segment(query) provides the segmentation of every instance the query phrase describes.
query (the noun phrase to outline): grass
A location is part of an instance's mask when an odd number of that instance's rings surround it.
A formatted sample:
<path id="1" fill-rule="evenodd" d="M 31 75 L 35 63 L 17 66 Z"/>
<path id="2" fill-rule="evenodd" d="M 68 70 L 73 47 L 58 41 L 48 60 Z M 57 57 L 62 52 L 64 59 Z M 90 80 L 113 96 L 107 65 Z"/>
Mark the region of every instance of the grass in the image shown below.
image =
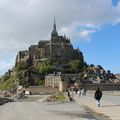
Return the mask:
<path id="1" fill-rule="evenodd" d="M 15 80 L 15 76 L 11 76 L 9 79 L 1 83 L 0 84 L 0 90 L 3 90 L 1 91 L 6 90 L 10 90 L 10 89 L 15 87 L 14 80 Z"/>
<path id="2" fill-rule="evenodd" d="M 63 103 L 64 102 L 66 101 L 66 97 L 65 97 L 63 92 L 60 92 L 62 93 L 58 93 L 60 94 L 58 95 L 56 100 Z"/>

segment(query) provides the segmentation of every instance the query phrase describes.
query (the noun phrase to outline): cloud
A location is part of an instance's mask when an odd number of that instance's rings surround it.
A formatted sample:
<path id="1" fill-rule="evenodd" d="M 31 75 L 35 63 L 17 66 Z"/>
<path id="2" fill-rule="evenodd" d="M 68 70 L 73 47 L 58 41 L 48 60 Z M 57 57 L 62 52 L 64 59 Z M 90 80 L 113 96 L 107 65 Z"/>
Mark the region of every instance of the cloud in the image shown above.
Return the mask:
<path id="1" fill-rule="evenodd" d="M 97 31 L 100 30 L 100 27 L 96 25 L 90 24 L 91 23 L 88 24 L 74 23 L 66 27 L 62 27 L 59 29 L 59 33 L 63 35 L 65 34 L 66 35 L 70 37 L 72 42 L 75 42 L 79 40 L 80 41 L 86 41 L 87 42 L 91 40 L 91 35 Z"/>
<path id="2" fill-rule="evenodd" d="M 4 69 L 12 67 L 12 64 L 7 62 L 0 62 L 0 69 Z"/>
<path id="3" fill-rule="evenodd" d="M 38 40 L 50 39 L 50 34 L 52 30 L 53 21 L 53 17 L 56 16 L 57 26 L 57 30 L 63 35 L 65 32 L 71 39 L 73 43 L 77 40 L 82 41 L 90 41 L 91 39 L 92 34 L 93 34 L 100 29 L 102 25 L 107 23 L 116 24 L 120 22 L 120 4 L 119 2 L 116 6 L 112 6 L 112 1 L 110 0 L 92 0 L 94 1 L 86 0 L 22 0 L 18 1 L 14 0 L 0 0 L 0 54 L 0 60 L 1 58 L 3 63 L 6 58 L 6 56 L 11 58 L 11 55 L 16 54 L 19 50 L 23 50 L 28 49 L 28 47 L 32 44 L 37 44 Z"/>
<path id="4" fill-rule="evenodd" d="M 15 57 L 12 58 L 6 59 L 4 59 L 0 60 L 0 76 L 6 72 L 7 72 L 7 70 L 12 68 L 15 63 L 15 59 L 14 61 Z"/>
<path id="5" fill-rule="evenodd" d="M 80 35 L 83 39 L 84 38 L 89 41 L 90 40 L 92 39 L 90 39 L 91 35 L 92 34 L 97 31 L 93 30 L 84 30 L 82 31 L 81 31 Z"/>

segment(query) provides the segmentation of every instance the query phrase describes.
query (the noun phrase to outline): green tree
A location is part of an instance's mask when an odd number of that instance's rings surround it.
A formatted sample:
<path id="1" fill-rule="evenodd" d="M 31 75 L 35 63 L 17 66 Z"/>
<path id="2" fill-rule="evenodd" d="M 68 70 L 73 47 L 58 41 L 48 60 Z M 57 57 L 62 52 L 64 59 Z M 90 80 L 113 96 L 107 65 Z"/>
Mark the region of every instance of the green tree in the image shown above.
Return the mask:
<path id="1" fill-rule="evenodd" d="M 54 69 L 55 70 L 54 66 L 52 66 L 52 62 L 50 61 L 43 61 L 45 62 L 41 62 L 37 64 L 36 69 L 38 72 L 44 74 L 49 73 L 53 73 Z"/>
<path id="2" fill-rule="evenodd" d="M 43 66 L 45 67 L 41 67 L 40 72 L 43 74 L 49 73 L 53 73 L 54 69 L 54 67 L 52 66 Z"/>
<path id="3" fill-rule="evenodd" d="M 37 80 L 36 83 L 36 85 L 44 85 L 44 82 L 46 81 L 42 80 Z"/>
<path id="4" fill-rule="evenodd" d="M 19 62 L 17 66 L 17 70 L 24 70 L 29 68 L 29 65 L 27 61 L 23 61 Z"/>
<path id="5" fill-rule="evenodd" d="M 69 63 L 73 71 L 78 72 L 83 70 L 84 62 L 81 60 L 76 60 L 72 61 Z"/>

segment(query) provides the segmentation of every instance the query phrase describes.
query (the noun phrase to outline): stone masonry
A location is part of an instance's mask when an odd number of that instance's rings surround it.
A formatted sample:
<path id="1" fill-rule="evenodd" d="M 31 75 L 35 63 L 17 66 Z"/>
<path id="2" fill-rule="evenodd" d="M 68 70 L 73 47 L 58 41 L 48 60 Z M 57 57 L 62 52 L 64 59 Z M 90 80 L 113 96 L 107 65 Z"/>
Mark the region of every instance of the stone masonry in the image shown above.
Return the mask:
<path id="1" fill-rule="evenodd" d="M 56 29 L 56 24 L 54 19 L 53 31 L 52 29 L 51 38 L 50 40 L 40 40 L 38 43 L 38 45 L 32 45 L 28 48 L 30 49 L 25 51 L 20 51 L 17 56 L 16 59 L 16 63 L 21 62 L 19 61 L 24 61 L 29 60 L 33 66 L 36 66 L 37 62 L 41 60 L 43 61 L 44 60 L 60 60 L 62 62 L 67 63 L 71 61 L 69 60 L 82 59 L 83 61 L 83 56 L 82 52 L 81 52 L 78 47 L 78 49 L 74 49 L 71 43 L 69 37 L 68 39 L 65 35 L 63 36 L 59 36 Z"/>

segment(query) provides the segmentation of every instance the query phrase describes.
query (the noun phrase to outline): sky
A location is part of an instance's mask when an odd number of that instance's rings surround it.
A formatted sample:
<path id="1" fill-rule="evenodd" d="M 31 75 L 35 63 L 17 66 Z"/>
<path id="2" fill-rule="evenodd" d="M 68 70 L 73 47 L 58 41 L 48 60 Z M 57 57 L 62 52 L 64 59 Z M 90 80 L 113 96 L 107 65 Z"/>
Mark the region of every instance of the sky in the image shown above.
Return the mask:
<path id="1" fill-rule="evenodd" d="M 110 70 L 114 73 L 120 73 L 120 47 L 119 49 L 120 41 L 120 0 L 18 0 L 20 1 L 14 0 L 0 0 L 0 75 L 3 75 L 7 70 L 12 68 L 15 63 L 15 59 L 18 52 L 19 51 L 27 50 L 29 46 L 33 44 L 37 44 L 39 40 L 50 40 L 50 35 L 52 30 L 54 15 L 56 19 L 57 29 L 60 36 L 66 34 L 70 39 L 74 47 L 75 48 L 79 48 L 83 52 L 85 61 L 89 64 L 101 65 L 106 70 Z"/>

